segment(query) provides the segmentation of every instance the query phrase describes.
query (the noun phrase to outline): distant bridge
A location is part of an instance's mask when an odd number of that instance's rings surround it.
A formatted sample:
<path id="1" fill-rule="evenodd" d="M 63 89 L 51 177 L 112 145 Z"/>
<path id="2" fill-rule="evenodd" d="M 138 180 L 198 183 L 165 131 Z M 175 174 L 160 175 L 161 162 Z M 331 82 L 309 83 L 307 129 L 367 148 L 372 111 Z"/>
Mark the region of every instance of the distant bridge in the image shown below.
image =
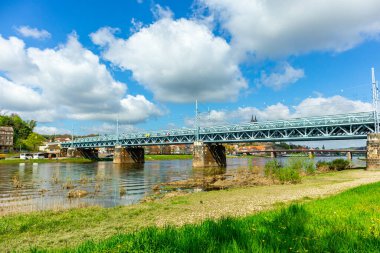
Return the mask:
<path id="1" fill-rule="evenodd" d="M 205 143 L 232 143 L 255 142 L 274 142 L 305 141 L 337 140 L 366 139 L 369 133 L 373 133 L 375 128 L 373 112 L 334 115 L 317 117 L 300 118 L 285 120 L 266 121 L 250 123 L 218 126 L 199 128 L 199 141 Z M 108 135 L 92 137 L 78 138 L 70 142 L 61 143 L 63 148 L 85 148 L 108 147 L 114 147 L 118 145 L 126 147 L 158 145 L 193 144 L 196 140 L 197 129 L 193 128 L 183 128 L 179 129 L 144 132 L 130 133 L 125 133 L 118 135 Z"/>

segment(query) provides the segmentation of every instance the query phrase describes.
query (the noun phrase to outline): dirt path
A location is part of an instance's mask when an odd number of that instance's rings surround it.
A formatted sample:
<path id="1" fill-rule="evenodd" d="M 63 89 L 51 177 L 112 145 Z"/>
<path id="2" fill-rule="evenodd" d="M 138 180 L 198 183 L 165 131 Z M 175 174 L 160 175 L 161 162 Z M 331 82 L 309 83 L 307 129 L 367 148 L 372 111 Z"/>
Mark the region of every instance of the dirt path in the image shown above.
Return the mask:
<path id="1" fill-rule="evenodd" d="M 179 210 L 168 210 L 167 215 L 162 216 L 156 221 L 156 225 L 173 224 L 177 225 L 195 222 L 208 218 L 219 218 L 223 216 L 242 216 L 271 208 L 277 203 L 298 200 L 304 198 L 317 198 L 338 193 L 345 190 L 361 185 L 380 181 L 380 171 L 349 170 L 345 171 L 318 175 L 305 178 L 301 184 L 291 185 L 282 185 L 260 186 L 242 189 L 238 189 L 210 192 L 206 192 L 188 195 L 183 198 L 184 205 L 180 205 Z M 181 197 L 171 201 L 181 203 Z"/>

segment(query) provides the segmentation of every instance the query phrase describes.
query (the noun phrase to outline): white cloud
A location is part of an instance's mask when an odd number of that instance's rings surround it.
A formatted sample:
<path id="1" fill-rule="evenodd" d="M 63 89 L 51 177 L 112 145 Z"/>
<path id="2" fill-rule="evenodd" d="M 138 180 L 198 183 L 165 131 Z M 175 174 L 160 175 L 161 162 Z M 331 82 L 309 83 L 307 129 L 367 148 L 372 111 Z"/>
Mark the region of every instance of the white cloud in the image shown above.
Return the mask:
<path id="1" fill-rule="evenodd" d="M 47 106 L 49 106 L 45 102 L 43 98 L 39 93 L 32 89 L 12 82 L 0 76 L 0 103 L 1 101 L 0 107 L 4 107 L 3 109 L 11 110 L 16 111 L 20 110 L 23 111 L 33 111 L 37 110 L 42 109 Z"/>
<path id="2" fill-rule="evenodd" d="M 250 122 L 252 116 L 257 117 L 258 121 L 278 120 L 305 117 L 332 115 L 349 113 L 364 112 L 372 111 L 372 104 L 357 100 L 353 100 L 340 96 L 334 96 L 330 97 L 325 97 L 309 98 L 305 99 L 295 106 L 289 106 L 279 103 L 265 107 L 263 110 L 255 107 L 240 107 L 232 111 L 210 111 L 209 115 L 205 113 L 200 115 L 200 126 L 205 126 L 218 125 L 232 123 L 246 123 Z M 194 119 L 185 119 L 185 125 L 192 127 L 194 126 Z"/>
<path id="3" fill-rule="evenodd" d="M 152 12 L 155 18 L 159 20 L 160 19 L 169 19 L 173 18 L 174 14 L 169 7 L 163 7 L 158 4 L 155 4 L 153 8 L 152 7 Z"/>
<path id="4" fill-rule="evenodd" d="M 2 71 L 6 74 L 11 77 L 13 81 L 18 82 L 23 82 L 28 84 L 32 78 L 31 77 L 35 71 L 38 71 L 37 67 L 31 63 L 29 58 L 25 49 L 25 44 L 22 40 L 15 37 L 11 37 L 8 39 L 3 38 L 0 34 L 0 71 Z"/>
<path id="5" fill-rule="evenodd" d="M 99 134 L 103 135 L 104 134 L 116 134 L 117 128 L 116 120 L 115 122 L 111 123 L 102 123 L 101 125 L 81 128 L 83 131 L 87 133 Z M 141 129 L 136 127 L 136 126 L 128 124 L 119 124 L 119 132 L 120 134 L 124 133 L 139 132 L 144 131 Z"/>
<path id="6" fill-rule="evenodd" d="M 0 89 L 1 105 L 3 110 L 16 112 L 28 118 L 32 118 L 41 121 L 49 121 L 59 118 L 68 118 L 102 120 L 114 120 L 119 113 L 120 119 L 134 123 L 141 122 L 150 117 L 160 116 L 163 112 L 155 105 L 140 95 L 133 97 L 125 94 L 127 89 L 126 84 L 115 80 L 109 72 L 104 64 L 100 63 L 99 57 L 81 45 L 76 35 L 72 34 L 68 39 L 67 43 L 51 49 L 26 48 L 22 40 L 12 37 L 7 40 L 0 36 L 0 53 L 5 52 L 0 59 L 0 71 L 4 72 L 5 78 L 0 77 Z M 140 113 L 137 117 L 128 111 L 125 103 L 136 97 L 138 101 L 135 109 Z"/>
<path id="7" fill-rule="evenodd" d="M 380 5 L 378 0 L 353 0 L 349 1 L 343 0 L 287 0 L 283 1 L 273 0 L 242 0 L 238 1 L 230 0 L 198 0 L 209 9 L 210 15 L 220 22 L 222 28 L 229 32 L 232 37 L 232 44 L 235 49 L 243 53 L 248 52 L 256 54 L 259 58 L 274 57 L 282 57 L 290 55 L 305 53 L 317 50 L 339 52 L 347 50 L 368 39 L 379 37 L 380 27 Z"/>
<path id="8" fill-rule="evenodd" d="M 196 99 L 200 101 L 222 101 L 236 99 L 240 91 L 246 88 L 247 84 L 241 74 L 237 63 L 234 59 L 229 45 L 224 39 L 214 36 L 206 26 L 186 19 L 173 20 L 169 18 L 163 18 L 148 27 L 143 28 L 127 39 L 116 38 L 113 34 L 113 30 L 107 27 L 100 29 L 91 35 L 93 42 L 103 48 L 103 57 L 124 70 L 131 70 L 135 79 L 154 94 L 155 98 L 162 101 L 179 102 L 190 102 Z"/>
<path id="9" fill-rule="evenodd" d="M 47 31 L 43 29 L 40 30 L 36 28 L 32 28 L 28 26 L 21 26 L 15 29 L 24 37 L 31 37 L 37 39 L 46 39 L 51 37 L 51 34 Z"/>
<path id="10" fill-rule="evenodd" d="M 296 82 L 300 79 L 304 77 L 304 72 L 302 69 L 298 69 L 294 68 L 290 65 L 287 63 L 283 63 L 285 64 L 282 64 L 280 72 L 275 72 L 268 75 L 263 71 L 262 71 L 260 80 L 260 84 L 274 89 L 275 90 L 279 90 L 288 85 Z"/>
<path id="11" fill-rule="evenodd" d="M 66 129 L 59 128 L 50 126 L 37 126 L 36 128 L 35 126 L 34 132 L 36 132 L 40 134 L 46 135 L 63 134 L 71 134 L 71 131 Z"/>
<path id="12" fill-rule="evenodd" d="M 308 98 L 304 100 L 298 105 L 294 107 L 295 112 L 292 117 L 305 117 L 309 116 L 330 115 L 346 113 L 365 112 L 372 111 L 372 106 L 370 103 L 364 102 L 357 100 L 351 100 L 341 96 L 336 96 L 327 98 L 323 97 L 312 98 Z"/>
<path id="13" fill-rule="evenodd" d="M 121 107 L 117 114 L 98 111 L 96 114 L 90 113 L 74 113 L 73 118 L 80 120 L 93 120 L 100 119 L 110 121 L 115 121 L 118 117 L 121 122 L 131 123 L 140 122 L 144 121 L 148 118 L 154 117 L 161 116 L 165 113 L 162 109 L 159 109 L 156 105 L 149 101 L 142 95 L 132 96 L 133 95 L 128 95 L 119 101 Z"/>

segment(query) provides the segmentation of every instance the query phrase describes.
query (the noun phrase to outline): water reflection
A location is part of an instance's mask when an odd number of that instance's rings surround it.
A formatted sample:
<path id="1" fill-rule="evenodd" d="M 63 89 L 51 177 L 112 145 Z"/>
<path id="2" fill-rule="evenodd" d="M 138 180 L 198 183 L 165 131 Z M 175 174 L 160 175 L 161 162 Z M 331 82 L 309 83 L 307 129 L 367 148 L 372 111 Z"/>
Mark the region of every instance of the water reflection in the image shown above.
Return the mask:
<path id="1" fill-rule="evenodd" d="M 24 163 L 8 165 L 0 164 L 0 213 L 47 209 L 52 209 L 96 205 L 107 207 L 119 205 L 126 205 L 137 202 L 147 194 L 151 193 L 152 186 L 156 184 L 186 179 L 190 177 L 202 177 L 226 173 L 229 174 L 242 169 L 261 170 L 269 159 L 264 157 L 254 158 L 232 158 L 227 160 L 227 168 L 192 169 L 192 160 L 152 161 L 148 161 L 144 164 L 121 165 L 110 162 L 102 162 L 87 164 L 77 164 L 55 163 L 50 164 Z M 68 193 L 73 190 L 82 190 L 88 192 L 84 198 L 68 198 Z M 354 165 L 359 166 L 365 166 L 365 162 L 354 158 Z M 331 160 L 337 157 L 319 157 L 314 160 Z M 285 163 L 288 158 L 277 158 L 280 162 Z"/>

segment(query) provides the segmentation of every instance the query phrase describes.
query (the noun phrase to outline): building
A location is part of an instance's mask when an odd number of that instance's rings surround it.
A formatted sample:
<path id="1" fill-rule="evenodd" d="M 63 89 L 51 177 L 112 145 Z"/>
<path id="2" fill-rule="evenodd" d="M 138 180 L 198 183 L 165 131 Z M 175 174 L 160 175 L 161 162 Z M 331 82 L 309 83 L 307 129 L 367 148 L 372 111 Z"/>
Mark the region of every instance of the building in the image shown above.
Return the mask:
<path id="1" fill-rule="evenodd" d="M 0 128 L 0 152 L 9 152 L 13 147 L 13 141 L 14 131 L 12 127 L 7 127 L 3 126 L 1 127 Z"/>
<path id="2" fill-rule="evenodd" d="M 59 142 L 45 142 L 44 145 L 40 146 L 39 147 L 39 151 L 47 154 L 49 158 L 52 157 L 59 157 L 61 152 L 61 147 Z"/>

